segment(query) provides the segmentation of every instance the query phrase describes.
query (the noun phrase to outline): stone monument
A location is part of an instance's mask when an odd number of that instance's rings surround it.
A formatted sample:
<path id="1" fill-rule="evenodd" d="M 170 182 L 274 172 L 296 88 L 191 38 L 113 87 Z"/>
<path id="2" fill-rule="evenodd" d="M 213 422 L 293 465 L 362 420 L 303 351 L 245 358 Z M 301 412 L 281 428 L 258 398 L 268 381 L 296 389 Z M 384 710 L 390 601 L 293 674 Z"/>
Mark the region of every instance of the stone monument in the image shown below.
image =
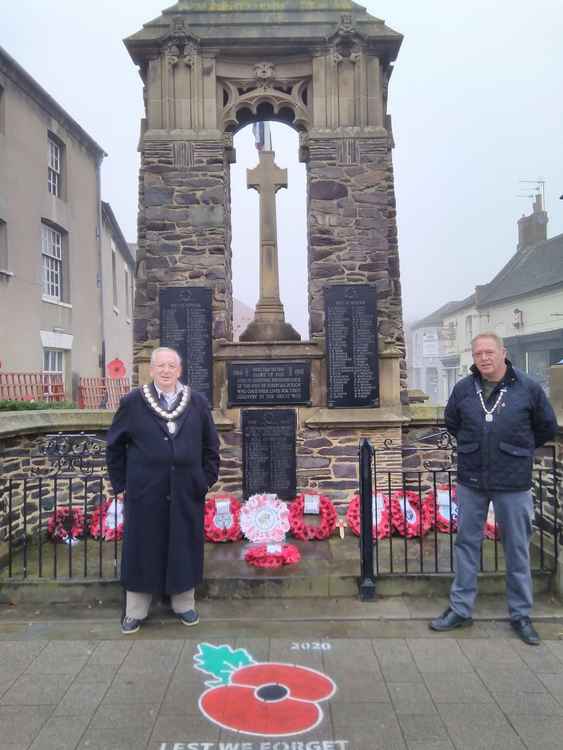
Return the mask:
<path id="1" fill-rule="evenodd" d="M 387 107 L 387 87 L 403 37 L 352 0 L 221 0 L 181 0 L 124 41 L 143 81 L 145 108 L 140 140 L 138 255 L 134 332 L 135 373 L 141 382 L 147 379 L 150 350 L 163 341 L 177 341 L 188 363 L 192 354 L 198 361 L 190 376 L 205 384 L 222 440 L 222 470 L 218 488 L 228 492 L 270 492 L 274 482 L 285 494 L 313 487 L 342 502 L 358 488 L 357 463 L 359 438 L 369 436 L 379 446 L 385 439 L 400 444 L 404 418 L 399 399 L 406 383 L 392 156 L 393 134 Z M 257 169 L 249 170 L 248 186 L 261 192 L 260 295 L 254 318 L 238 343 L 232 337 L 230 166 L 236 159 L 232 136 L 247 124 L 273 120 L 285 123 L 299 132 L 300 157 L 307 167 L 308 281 L 309 341 L 303 341 L 285 321 L 278 285 L 274 195 L 287 182 L 272 153 L 262 152 Z M 210 343 L 197 349 L 200 339 Z"/>

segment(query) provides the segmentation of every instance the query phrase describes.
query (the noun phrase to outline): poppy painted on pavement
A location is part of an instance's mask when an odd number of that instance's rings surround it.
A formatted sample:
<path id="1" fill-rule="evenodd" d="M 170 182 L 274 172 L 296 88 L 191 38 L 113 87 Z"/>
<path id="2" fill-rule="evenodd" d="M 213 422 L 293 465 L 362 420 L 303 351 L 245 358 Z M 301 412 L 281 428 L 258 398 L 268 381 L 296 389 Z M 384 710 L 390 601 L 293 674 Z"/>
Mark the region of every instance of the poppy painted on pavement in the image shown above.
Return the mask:
<path id="1" fill-rule="evenodd" d="M 312 730 L 320 724 L 324 715 L 320 703 L 329 699 L 336 692 L 336 686 L 332 679 L 316 670 L 298 665 L 275 662 L 255 662 L 245 649 L 233 649 L 227 645 L 216 646 L 206 643 L 198 644 L 198 650 L 194 657 L 194 667 L 212 677 L 206 681 L 207 690 L 199 698 L 200 711 L 212 722 L 231 731 L 260 736 L 278 737 L 298 734 Z"/>

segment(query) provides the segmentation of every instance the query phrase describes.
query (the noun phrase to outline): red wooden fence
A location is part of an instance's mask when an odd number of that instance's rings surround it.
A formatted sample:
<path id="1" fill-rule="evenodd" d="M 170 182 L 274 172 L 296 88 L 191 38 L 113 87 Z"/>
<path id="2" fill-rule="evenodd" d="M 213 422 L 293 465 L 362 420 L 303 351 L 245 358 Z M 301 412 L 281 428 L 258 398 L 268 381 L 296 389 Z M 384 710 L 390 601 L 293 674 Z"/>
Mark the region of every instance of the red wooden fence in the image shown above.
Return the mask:
<path id="1" fill-rule="evenodd" d="M 33 401 L 65 401 L 65 396 L 63 376 L 59 374 L 36 372 L 18 373 L 0 372 L 0 400 Z"/>
<path id="2" fill-rule="evenodd" d="M 119 399 L 131 390 L 131 385 L 129 379 L 125 378 L 121 379 L 115 379 L 96 377 L 81 377 L 79 383 L 79 404 L 81 409 L 116 409 L 119 404 Z"/>

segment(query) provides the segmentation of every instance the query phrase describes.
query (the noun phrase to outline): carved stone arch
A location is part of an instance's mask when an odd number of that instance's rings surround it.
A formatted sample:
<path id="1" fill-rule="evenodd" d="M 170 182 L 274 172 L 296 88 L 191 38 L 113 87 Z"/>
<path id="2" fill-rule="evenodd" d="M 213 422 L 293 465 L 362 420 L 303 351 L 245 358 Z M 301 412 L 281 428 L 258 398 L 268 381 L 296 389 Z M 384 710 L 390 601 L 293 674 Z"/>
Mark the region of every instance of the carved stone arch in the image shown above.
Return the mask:
<path id="1" fill-rule="evenodd" d="M 262 82 L 220 78 L 218 89 L 221 93 L 220 109 L 221 113 L 221 126 L 224 132 L 235 132 L 250 122 L 265 119 L 259 109 L 266 103 L 271 107 L 271 116 L 266 119 L 280 120 L 300 132 L 308 130 L 312 123 L 311 113 L 307 97 L 302 94 L 311 85 L 311 76 L 295 79 L 270 79 L 266 85 Z M 248 111 L 252 114 L 252 119 L 240 118 L 239 113 Z M 274 66 L 266 67 L 267 63 L 261 63 L 261 69 L 266 74 Z M 226 103 L 223 91 L 227 94 Z"/>

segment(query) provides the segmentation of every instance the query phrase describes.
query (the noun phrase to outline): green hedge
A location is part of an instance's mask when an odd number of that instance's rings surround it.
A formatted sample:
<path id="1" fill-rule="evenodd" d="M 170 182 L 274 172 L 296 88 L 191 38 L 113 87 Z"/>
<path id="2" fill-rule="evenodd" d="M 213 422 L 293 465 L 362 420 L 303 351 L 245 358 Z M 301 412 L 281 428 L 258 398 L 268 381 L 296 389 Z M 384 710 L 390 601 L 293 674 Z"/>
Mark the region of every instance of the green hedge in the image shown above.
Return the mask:
<path id="1" fill-rule="evenodd" d="M 22 411 L 35 410 L 58 409 L 75 409 L 76 405 L 72 402 L 67 401 L 59 402 L 33 401 L 0 400 L 0 411 Z"/>

